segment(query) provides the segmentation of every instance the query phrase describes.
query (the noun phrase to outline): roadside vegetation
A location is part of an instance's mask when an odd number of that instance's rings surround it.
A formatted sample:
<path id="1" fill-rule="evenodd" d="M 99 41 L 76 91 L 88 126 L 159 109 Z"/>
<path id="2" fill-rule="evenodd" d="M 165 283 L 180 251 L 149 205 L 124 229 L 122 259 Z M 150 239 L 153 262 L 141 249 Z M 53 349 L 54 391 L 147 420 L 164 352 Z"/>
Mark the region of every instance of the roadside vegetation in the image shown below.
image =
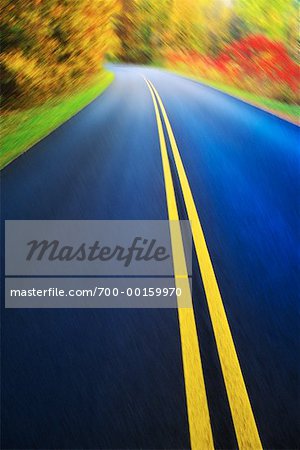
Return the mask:
<path id="1" fill-rule="evenodd" d="M 298 30 L 298 2 L 294 0 L 181 0 L 61 0 L 3 0 L 0 9 L 0 27 L 1 49 L 0 57 L 2 126 L 1 165 L 5 165 L 97 96 L 112 81 L 103 68 L 105 60 L 154 65 L 191 76 L 224 91 L 297 120 L 299 116 L 299 62 L 297 58 Z"/>
<path id="2" fill-rule="evenodd" d="M 0 9 L 0 26 L 1 48 L 0 60 L 1 82 L 1 140 L 0 167 L 3 167 L 36 142 L 85 106 L 105 89 L 114 77 L 103 69 L 104 56 L 109 53 L 108 46 L 114 39 L 114 32 L 111 18 L 118 10 L 117 0 L 42 0 L 3 0 Z"/>
<path id="3" fill-rule="evenodd" d="M 298 104 L 298 98 L 299 68 L 295 61 L 291 58 L 283 44 L 274 42 L 264 36 L 252 35 L 228 45 L 216 57 L 206 57 L 196 52 L 184 53 L 169 53 L 167 57 L 167 64 L 171 69 L 175 68 L 179 71 L 193 75 L 210 85 L 235 96 L 272 110 L 292 119 L 296 118 L 299 114 L 300 108 Z"/>
<path id="4" fill-rule="evenodd" d="M 72 95 L 56 97 L 47 100 L 44 104 L 34 106 L 28 109 L 20 110 L 4 114 L 1 118 L 1 141 L 0 168 L 3 168 L 18 156 L 24 152 L 83 108 L 103 92 L 109 86 L 113 79 L 113 73 L 104 72 L 99 76 L 95 77 L 90 84 Z"/>
<path id="5" fill-rule="evenodd" d="M 195 78 L 226 92 L 296 120 L 299 115 L 299 63 L 297 55 L 298 31 L 298 4 L 293 0 L 234 0 L 163 0 L 159 2 L 155 0 L 129 0 L 123 2 L 122 14 L 126 16 L 126 20 L 117 28 L 120 42 L 119 58 L 125 61 L 158 65 Z"/>

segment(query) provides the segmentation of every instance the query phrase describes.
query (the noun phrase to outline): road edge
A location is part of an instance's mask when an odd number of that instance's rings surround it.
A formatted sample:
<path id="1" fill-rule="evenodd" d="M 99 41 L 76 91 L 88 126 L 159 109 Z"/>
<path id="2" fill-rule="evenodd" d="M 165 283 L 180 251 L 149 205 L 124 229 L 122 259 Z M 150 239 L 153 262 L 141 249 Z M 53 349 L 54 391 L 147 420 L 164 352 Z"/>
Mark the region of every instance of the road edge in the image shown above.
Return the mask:
<path id="1" fill-rule="evenodd" d="M 162 69 L 171 74 L 187 80 L 209 88 L 228 96 L 240 101 L 255 108 L 265 112 L 280 119 L 290 123 L 300 128 L 300 116 L 298 121 L 290 116 L 279 112 L 273 109 L 270 109 L 258 103 L 247 100 L 242 97 L 235 95 L 225 91 L 220 88 L 215 87 L 211 85 L 207 81 L 207 83 L 202 80 L 200 80 L 196 77 L 180 72 L 174 71 L 170 69 L 162 67 L 157 67 L 158 69 Z"/>
<path id="2" fill-rule="evenodd" d="M 90 100 L 86 104 L 75 111 L 71 113 L 71 115 L 66 119 L 52 127 L 44 134 L 40 137 L 35 140 L 27 146 L 18 154 L 11 159 L 2 166 L 0 166 L 0 173 L 10 164 L 27 152 L 40 142 L 47 137 L 53 132 L 66 123 L 82 111 L 103 94 L 110 86 L 113 82 L 115 78 L 115 74 L 111 71 L 107 71 L 107 84 L 105 83 L 102 90 L 101 90 Z"/>

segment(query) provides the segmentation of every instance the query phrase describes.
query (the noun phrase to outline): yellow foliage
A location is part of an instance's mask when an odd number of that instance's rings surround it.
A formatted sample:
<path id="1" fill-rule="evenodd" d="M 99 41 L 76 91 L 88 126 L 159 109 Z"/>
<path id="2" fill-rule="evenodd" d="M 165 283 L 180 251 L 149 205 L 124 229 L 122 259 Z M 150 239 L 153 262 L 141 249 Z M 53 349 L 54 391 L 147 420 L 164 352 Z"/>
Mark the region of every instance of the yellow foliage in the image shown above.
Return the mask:
<path id="1" fill-rule="evenodd" d="M 56 0 L 33 1 L 29 0 L 16 0 L 12 2 L 8 0 L 3 0 L 0 10 L 1 17 L 0 30 L 3 37 L 0 61 L 3 77 L 1 81 L 4 104 L 9 107 L 11 100 L 23 99 L 35 101 L 41 100 L 71 89 L 85 82 L 100 70 L 106 53 L 114 51 L 110 44 L 117 45 L 113 28 L 113 21 L 115 16 L 119 11 L 119 0 L 67 0 L 63 2 Z"/>

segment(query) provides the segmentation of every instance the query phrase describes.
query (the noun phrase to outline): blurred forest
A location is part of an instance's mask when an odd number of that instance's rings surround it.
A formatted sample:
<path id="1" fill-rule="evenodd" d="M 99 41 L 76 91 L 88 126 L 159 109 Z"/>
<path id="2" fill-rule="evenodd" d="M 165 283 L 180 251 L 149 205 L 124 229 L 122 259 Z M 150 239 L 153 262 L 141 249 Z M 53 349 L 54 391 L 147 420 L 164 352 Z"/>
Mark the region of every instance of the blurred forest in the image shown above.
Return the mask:
<path id="1" fill-rule="evenodd" d="M 129 62 L 161 65 L 213 81 L 219 82 L 237 87 L 253 93 L 289 103 L 299 103 L 299 66 L 297 62 L 297 52 L 299 48 L 299 0 L 132 0 L 121 0 L 121 11 L 117 25 L 117 33 L 120 45 L 117 55 L 119 59 Z"/>
<path id="2" fill-rule="evenodd" d="M 299 0 L 76 0 L 2 0 L 0 29 L 2 46 L 0 59 L 1 71 L 1 96 L 3 108 L 12 109 L 21 105 L 39 103 L 50 97 L 71 91 L 89 82 L 96 73 L 100 71 L 105 59 L 133 63 L 158 65 L 189 73 L 210 80 L 238 87 L 254 93 L 290 103 L 298 103 L 299 66 L 297 61 Z"/>
<path id="3" fill-rule="evenodd" d="M 0 29 L 1 49 L 0 63 L 1 77 L 1 97 L 4 108 L 26 103 L 30 105 L 43 102 L 47 99 L 80 87 L 89 81 L 100 69 L 104 59 L 115 39 L 112 17 L 118 10 L 118 0 L 2 0 Z"/>

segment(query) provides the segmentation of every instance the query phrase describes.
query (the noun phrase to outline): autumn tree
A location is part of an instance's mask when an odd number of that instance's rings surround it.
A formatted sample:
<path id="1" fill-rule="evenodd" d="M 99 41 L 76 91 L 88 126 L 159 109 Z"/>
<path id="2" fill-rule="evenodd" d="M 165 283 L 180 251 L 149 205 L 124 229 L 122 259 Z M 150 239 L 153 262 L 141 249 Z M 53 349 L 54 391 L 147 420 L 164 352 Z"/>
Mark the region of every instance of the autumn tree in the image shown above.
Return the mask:
<path id="1" fill-rule="evenodd" d="M 117 25 L 117 32 L 120 43 L 121 49 L 119 53 L 119 58 L 123 61 L 141 63 L 150 63 L 155 61 L 161 57 L 163 47 L 164 47 L 168 30 L 171 11 L 172 0 L 121 0 L 121 8 Z"/>
<path id="2" fill-rule="evenodd" d="M 58 0 L 16 0 L 12 2 L 8 0 L 3 0 L 1 7 L 1 20 L 0 29 L 2 40 L 2 49 L 0 57 L 2 76 L 2 100 L 4 104 L 9 96 L 19 98 L 26 94 L 27 99 L 43 99 L 73 88 L 86 82 L 94 74 L 100 71 L 103 60 L 114 34 L 112 18 L 118 10 L 118 0 L 66 0 L 62 2 Z"/>

